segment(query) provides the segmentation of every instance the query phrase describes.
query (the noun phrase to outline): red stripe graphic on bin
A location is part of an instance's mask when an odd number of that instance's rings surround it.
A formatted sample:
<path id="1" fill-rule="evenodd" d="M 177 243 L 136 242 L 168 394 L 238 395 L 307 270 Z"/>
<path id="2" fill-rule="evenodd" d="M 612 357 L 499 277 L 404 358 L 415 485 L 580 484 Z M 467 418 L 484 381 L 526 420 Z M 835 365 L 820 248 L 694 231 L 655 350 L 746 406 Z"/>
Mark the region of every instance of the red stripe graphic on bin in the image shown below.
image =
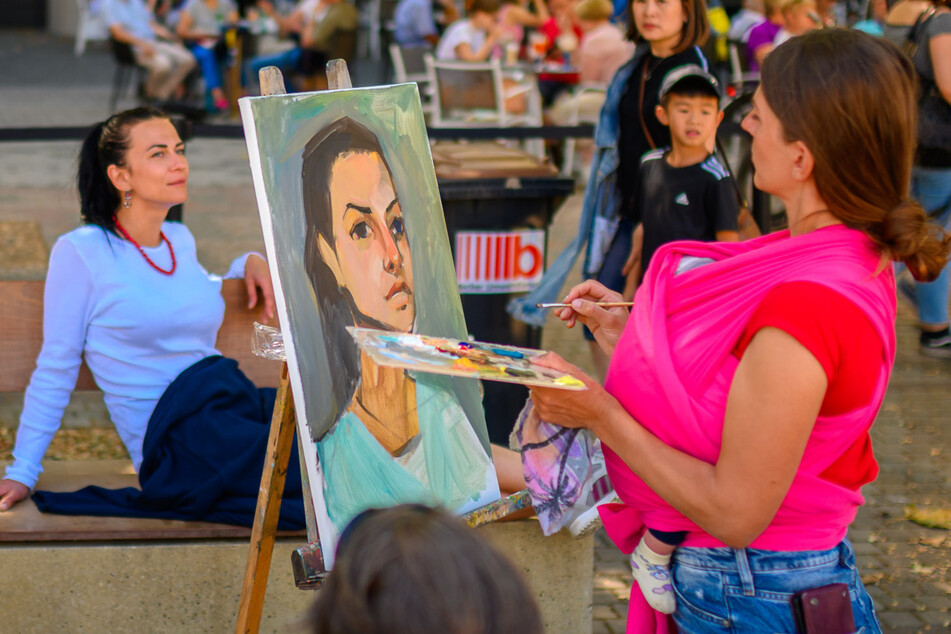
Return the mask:
<path id="1" fill-rule="evenodd" d="M 540 279 L 544 271 L 545 243 L 545 232 L 541 230 L 521 230 L 508 232 L 458 231 L 455 238 L 456 272 L 460 293 L 497 293 L 520 292 L 530 290 Z"/>

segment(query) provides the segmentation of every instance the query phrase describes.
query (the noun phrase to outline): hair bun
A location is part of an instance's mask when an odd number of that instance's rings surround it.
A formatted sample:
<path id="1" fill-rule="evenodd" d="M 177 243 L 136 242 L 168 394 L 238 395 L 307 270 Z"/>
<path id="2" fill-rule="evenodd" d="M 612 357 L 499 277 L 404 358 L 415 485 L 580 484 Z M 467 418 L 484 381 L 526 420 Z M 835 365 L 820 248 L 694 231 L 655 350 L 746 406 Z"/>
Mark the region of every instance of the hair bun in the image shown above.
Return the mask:
<path id="1" fill-rule="evenodd" d="M 912 198 L 905 198 L 886 214 L 882 228 L 882 238 L 886 248 L 893 259 L 903 261 L 915 279 L 919 281 L 932 281 L 939 275 L 946 262 L 951 239 L 942 228 L 930 220 L 919 203 Z"/>

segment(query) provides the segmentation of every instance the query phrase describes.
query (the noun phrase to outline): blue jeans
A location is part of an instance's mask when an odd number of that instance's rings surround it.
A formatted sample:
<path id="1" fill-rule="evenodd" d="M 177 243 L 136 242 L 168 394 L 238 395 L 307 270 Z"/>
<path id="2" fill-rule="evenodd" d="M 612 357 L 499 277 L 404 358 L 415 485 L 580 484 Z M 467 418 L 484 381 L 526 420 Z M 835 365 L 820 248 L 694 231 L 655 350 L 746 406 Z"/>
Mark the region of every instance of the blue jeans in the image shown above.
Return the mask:
<path id="1" fill-rule="evenodd" d="M 197 44 L 189 44 L 188 47 L 194 56 L 201 70 L 207 91 L 222 87 L 222 80 L 218 62 L 214 48 L 207 48 Z"/>
<path id="2" fill-rule="evenodd" d="M 242 71 L 242 83 L 244 86 L 253 87 L 258 84 L 258 74 L 261 69 L 268 66 L 276 66 L 285 74 L 296 68 L 300 60 L 302 49 L 296 46 L 294 48 L 274 54 L 256 56 L 246 61 L 243 66 Z"/>
<path id="3" fill-rule="evenodd" d="M 801 551 L 785 552 L 750 549 L 708 548 L 678 548 L 673 555 L 672 574 L 678 609 L 673 617 L 682 634 L 725 632 L 736 634 L 771 632 L 795 633 L 796 629 L 790 603 L 793 593 L 834 583 L 848 584 L 857 632 L 864 634 L 881 633 L 872 602 L 861 582 L 851 545 L 844 539 L 836 548 L 824 551 Z"/>
<path id="4" fill-rule="evenodd" d="M 944 207 L 943 212 L 931 219 L 947 231 L 951 230 L 951 168 L 928 168 L 916 166 L 913 170 L 911 189 L 911 193 L 929 213 Z M 949 289 L 951 289 L 951 260 L 935 281 L 928 283 L 918 283 L 916 292 L 919 310 L 919 320 L 922 324 L 936 326 L 946 325 L 949 320 Z"/>

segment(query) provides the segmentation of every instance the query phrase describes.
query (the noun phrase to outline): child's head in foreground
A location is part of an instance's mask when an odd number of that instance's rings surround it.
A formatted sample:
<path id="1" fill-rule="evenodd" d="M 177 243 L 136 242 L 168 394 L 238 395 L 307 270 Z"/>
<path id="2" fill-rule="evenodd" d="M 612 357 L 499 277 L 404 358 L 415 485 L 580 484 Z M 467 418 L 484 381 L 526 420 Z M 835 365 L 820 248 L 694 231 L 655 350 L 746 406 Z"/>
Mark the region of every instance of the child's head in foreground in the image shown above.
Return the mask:
<path id="1" fill-rule="evenodd" d="M 663 80 L 659 94 L 660 100 L 655 112 L 659 121 L 670 129 L 671 139 L 673 148 L 712 148 L 711 141 L 723 116 L 719 106 L 720 94 L 719 83 L 713 76 L 698 65 L 685 65 L 670 72 Z"/>
<path id="2" fill-rule="evenodd" d="M 446 512 L 419 505 L 403 505 L 394 508 L 369 510 L 357 516 L 341 535 L 334 567 L 310 611 L 310 623 L 315 634 L 394 634 L 406 632 L 438 632 L 448 634 L 543 634 L 541 619 L 533 595 L 514 566 L 477 532 Z"/>

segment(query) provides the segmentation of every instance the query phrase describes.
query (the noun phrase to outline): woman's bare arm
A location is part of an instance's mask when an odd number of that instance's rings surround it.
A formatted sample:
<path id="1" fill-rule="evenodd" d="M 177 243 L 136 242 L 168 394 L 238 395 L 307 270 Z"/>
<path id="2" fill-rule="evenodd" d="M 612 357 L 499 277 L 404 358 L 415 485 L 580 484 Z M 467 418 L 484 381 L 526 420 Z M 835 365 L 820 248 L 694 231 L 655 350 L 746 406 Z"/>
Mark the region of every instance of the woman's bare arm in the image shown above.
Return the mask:
<path id="1" fill-rule="evenodd" d="M 462 42 L 455 47 L 454 51 L 457 58 L 462 61 L 485 61 L 491 53 L 497 40 L 499 31 L 497 27 L 486 35 L 485 41 L 479 49 L 473 49 L 470 43 L 466 42 Z"/>
<path id="2" fill-rule="evenodd" d="M 827 378 L 821 365 L 806 348 L 785 332 L 766 327 L 756 335 L 746 351 L 735 374 L 728 399 L 719 458 L 713 465 L 670 447 L 636 422 L 613 397 L 590 379 L 588 392 L 569 392 L 532 388 L 532 397 L 541 419 L 572 427 L 587 426 L 603 441 L 658 495 L 715 538 L 734 548 L 747 547 L 769 525 L 793 481 L 827 388 Z M 572 367 L 558 358 L 551 364 Z"/>

